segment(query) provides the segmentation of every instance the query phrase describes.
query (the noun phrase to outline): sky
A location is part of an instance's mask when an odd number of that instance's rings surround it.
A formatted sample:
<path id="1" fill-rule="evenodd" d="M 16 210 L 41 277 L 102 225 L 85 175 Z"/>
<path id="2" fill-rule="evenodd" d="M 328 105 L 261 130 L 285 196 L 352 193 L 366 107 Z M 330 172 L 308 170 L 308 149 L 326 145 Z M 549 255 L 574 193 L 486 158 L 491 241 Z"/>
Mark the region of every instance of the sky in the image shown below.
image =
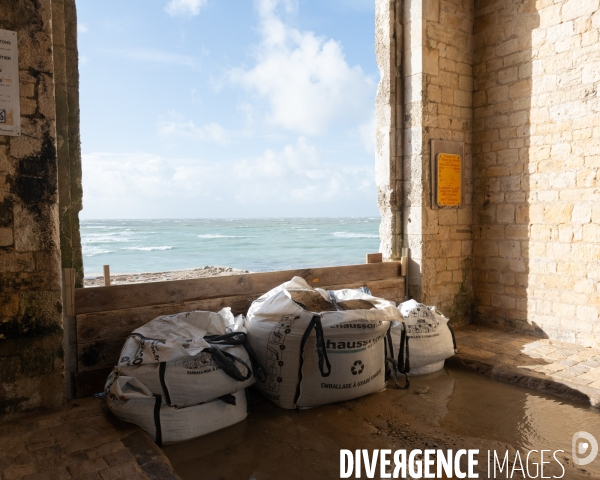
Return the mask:
<path id="1" fill-rule="evenodd" d="M 379 75 L 374 52 L 374 0 L 77 0 L 84 208 L 81 219 L 164 218 L 228 218 L 377 216 L 374 164 L 374 105 Z"/>

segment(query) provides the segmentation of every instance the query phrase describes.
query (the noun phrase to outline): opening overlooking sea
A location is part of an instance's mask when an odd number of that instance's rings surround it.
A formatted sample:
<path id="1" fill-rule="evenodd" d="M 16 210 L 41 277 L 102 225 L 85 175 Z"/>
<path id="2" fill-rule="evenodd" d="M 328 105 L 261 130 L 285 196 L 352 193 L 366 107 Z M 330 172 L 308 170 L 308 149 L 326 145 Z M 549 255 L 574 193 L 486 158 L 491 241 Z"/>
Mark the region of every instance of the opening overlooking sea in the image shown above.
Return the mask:
<path id="1" fill-rule="evenodd" d="M 170 219 L 142 220 L 81 220 L 81 234 L 85 274 L 86 278 L 102 275 L 102 265 L 110 265 L 112 274 L 158 272 L 195 268 L 207 266 L 225 266 L 254 272 L 365 263 L 365 254 L 379 251 L 379 232 L 380 218 L 275 218 L 271 219 Z"/>

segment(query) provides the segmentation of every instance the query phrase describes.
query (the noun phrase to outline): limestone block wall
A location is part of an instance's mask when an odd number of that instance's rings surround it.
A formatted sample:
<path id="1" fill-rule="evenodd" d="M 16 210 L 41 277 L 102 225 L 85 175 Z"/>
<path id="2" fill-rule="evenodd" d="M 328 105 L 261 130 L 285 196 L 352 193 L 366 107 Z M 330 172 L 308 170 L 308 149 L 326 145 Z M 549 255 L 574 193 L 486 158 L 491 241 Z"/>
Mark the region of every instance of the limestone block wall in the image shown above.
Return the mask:
<path id="1" fill-rule="evenodd" d="M 75 156 L 65 154 L 65 146 L 73 136 L 64 127 L 68 120 L 68 109 L 57 113 L 55 61 L 62 62 L 67 70 L 65 32 L 77 28 L 72 16 L 66 28 L 64 18 L 65 5 L 75 7 L 72 0 L 6 0 L 0 0 L 0 28 L 16 31 L 18 35 L 22 137 L 0 136 L 0 417 L 35 408 L 52 408 L 62 405 L 65 397 L 61 283 L 61 223 L 59 219 L 59 185 L 73 183 L 71 178 L 59 173 L 59 166 L 77 161 Z M 63 71 L 64 86 L 72 82 L 73 72 Z M 55 55 L 54 44 L 63 42 L 65 53 Z M 57 143 L 57 124 L 62 132 Z M 78 117 L 76 145 L 78 149 Z"/>
<path id="2" fill-rule="evenodd" d="M 378 205 L 382 219 L 380 227 L 381 244 L 380 249 L 386 259 L 397 260 L 401 257 L 402 239 L 401 189 L 402 173 L 402 123 L 401 119 L 402 101 L 402 82 L 398 74 L 401 59 L 402 39 L 402 13 L 400 1 L 376 0 L 376 59 L 379 67 L 381 78 L 378 88 L 375 105 L 376 109 L 376 182 L 378 193 Z"/>
<path id="3" fill-rule="evenodd" d="M 471 149 L 473 69 L 473 0 L 411 0 L 404 3 L 404 64 L 402 73 L 404 86 L 404 143 L 403 194 L 404 242 L 410 248 L 412 260 L 410 265 L 409 286 L 412 296 L 428 304 L 436 305 L 456 324 L 469 323 L 473 306 L 473 296 L 471 284 L 472 216 L 472 153 Z M 432 139 L 465 142 L 465 157 L 466 191 L 463 208 L 433 209 L 431 201 L 430 143 Z"/>
<path id="4" fill-rule="evenodd" d="M 600 45 L 599 41 L 600 13 L 598 0 L 489 0 L 475 3 L 475 120 L 474 127 L 475 191 L 473 274 L 479 321 L 493 323 L 536 334 L 597 347 L 600 343 L 600 188 L 598 173 L 600 162 Z"/>
<path id="5" fill-rule="evenodd" d="M 61 262 L 63 268 L 74 268 L 76 272 L 76 287 L 83 287 L 83 263 L 79 223 L 79 213 L 82 208 L 82 185 L 80 131 L 78 53 L 77 44 L 77 21 L 75 0 L 52 0 L 52 25 L 57 134 L 59 190 L 59 202 Z"/>

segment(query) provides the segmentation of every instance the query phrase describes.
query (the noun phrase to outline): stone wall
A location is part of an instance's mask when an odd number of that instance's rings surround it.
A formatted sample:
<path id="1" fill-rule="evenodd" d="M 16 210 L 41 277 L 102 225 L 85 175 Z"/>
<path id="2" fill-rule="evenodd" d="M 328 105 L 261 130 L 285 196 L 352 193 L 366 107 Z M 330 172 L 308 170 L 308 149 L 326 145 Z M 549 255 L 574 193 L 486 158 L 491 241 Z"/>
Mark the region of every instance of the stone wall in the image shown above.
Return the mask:
<path id="1" fill-rule="evenodd" d="M 473 0 L 408 0 L 404 2 L 377 1 L 377 6 L 382 11 L 389 7 L 396 16 L 390 27 L 395 35 L 387 32 L 384 18 L 376 15 L 378 43 L 383 35 L 392 38 L 393 48 L 378 57 L 382 75 L 377 106 L 378 112 L 388 112 L 379 104 L 386 99 L 384 106 L 392 110 L 388 117 L 377 115 L 378 133 L 390 131 L 389 146 L 379 141 L 377 156 L 377 173 L 382 221 L 382 251 L 387 258 L 397 258 L 402 247 L 410 248 L 409 283 L 410 295 L 426 303 L 436 305 L 449 316 L 454 324 L 469 323 L 473 307 L 473 298 L 471 282 L 472 218 L 472 159 L 471 150 L 473 66 L 473 41 L 472 36 Z M 464 206 L 459 209 L 433 209 L 431 200 L 430 144 L 431 139 L 465 142 L 466 193 Z M 392 219 L 396 228 L 389 228 Z"/>
<path id="2" fill-rule="evenodd" d="M 376 57 L 380 72 L 381 78 L 378 88 L 375 105 L 376 111 L 376 176 L 376 182 L 378 193 L 378 205 L 382 219 L 380 227 L 381 246 L 380 250 L 386 260 L 397 260 L 401 257 L 402 239 L 401 186 L 402 178 L 402 123 L 401 119 L 402 103 L 402 85 L 401 78 L 398 74 L 402 45 L 402 12 L 398 1 L 376 0 Z"/>
<path id="3" fill-rule="evenodd" d="M 59 206 L 62 268 L 74 268 L 76 272 L 76 287 L 83 287 L 83 263 L 79 223 L 79 213 L 82 208 L 82 186 L 80 130 L 78 52 L 77 45 L 77 24 L 75 0 L 52 0 L 53 14 L 53 50 L 56 104 L 59 192 Z"/>
<path id="4" fill-rule="evenodd" d="M 389 147 L 380 141 L 377 160 L 378 174 L 386 179 L 380 182 L 380 206 L 384 220 L 382 231 L 382 251 L 388 258 L 398 257 L 401 247 L 411 247 L 409 283 L 411 297 L 436 305 L 456 322 L 477 321 L 597 347 L 600 342 L 600 195 L 598 172 L 600 153 L 600 73 L 600 0 L 409 0 L 378 3 L 380 10 L 391 9 L 397 16 L 385 33 L 390 39 L 392 62 L 379 61 L 384 75 L 380 89 L 383 108 L 378 102 L 378 132 L 388 132 Z M 466 192 L 464 209 L 431 209 L 431 139 L 465 142 Z M 378 37 L 385 29 L 378 14 Z"/>
<path id="5" fill-rule="evenodd" d="M 600 16 L 598 0 L 551 1 L 495 0 L 476 2 L 475 23 L 475 188 L 475 211 L 474 280 L 478 309 L 478 320 L 553 338 L 596 346 L 600 345 L 599 309 L 600 305 L 600 195 L 598 173 L 600 161 L 600 102 L 598 95 L 600 76 L 600 44 L 598 38 Z"/>
<path id="6" fill-rule="evenodd" d="M 61 285 L 61 228 L 59 205 L 59 188 L 77 181 L 58 173 L 60 164 L 77 162 L 78 134 L 65 133 L 66 111 L 57 112 L 55 92 L 55 61 L 67 56 L 68 47 L 54 56 L 54 44 L 73 45 L 65 42 L 65 33 L 77 28 L 72 16 L 67 28 L 62 28 L 64 12 L 68 5 L 74 8 L 73 0 L 55 1 L 54 6 L 50 0 L 0 0 L 0 28 L 16 31 L 18 35 L 22 133 L 20 137 L 0 136 L 0 416 L 34 408 L 53 408 L 63 404 L 65 396 Z M 64 146 L 73 136 L 76 144 L 75 153 L 66 158 Z M 73 70 L 77 68 L 76 64 L 63 74 L 64 85 L 73 84 Z M 81 192 L 69 187 L 77 195 L 81 198 Z M 57 125 L 62 134 L 57 137 Z M 54 35 L 53 24 L 59 33 Z M 78 231 L 72 238 L 78 239 Z"/>

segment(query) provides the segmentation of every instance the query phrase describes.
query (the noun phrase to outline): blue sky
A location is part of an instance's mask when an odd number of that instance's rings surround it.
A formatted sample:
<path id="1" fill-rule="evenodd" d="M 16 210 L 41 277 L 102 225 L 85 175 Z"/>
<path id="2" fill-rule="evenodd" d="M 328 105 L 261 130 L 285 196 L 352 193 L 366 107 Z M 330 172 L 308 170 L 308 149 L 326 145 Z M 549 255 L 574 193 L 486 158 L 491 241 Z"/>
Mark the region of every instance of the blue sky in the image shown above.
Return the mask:
<path id="1" fill-rule="evenodd" d="M 374 176 L 374 102 L 379 76 L 374 53 L 374 0 L 77 0 L 78 15 L 84 203 L 81 218 L 167 218 L 319 216 L 377 216 Z"/>

